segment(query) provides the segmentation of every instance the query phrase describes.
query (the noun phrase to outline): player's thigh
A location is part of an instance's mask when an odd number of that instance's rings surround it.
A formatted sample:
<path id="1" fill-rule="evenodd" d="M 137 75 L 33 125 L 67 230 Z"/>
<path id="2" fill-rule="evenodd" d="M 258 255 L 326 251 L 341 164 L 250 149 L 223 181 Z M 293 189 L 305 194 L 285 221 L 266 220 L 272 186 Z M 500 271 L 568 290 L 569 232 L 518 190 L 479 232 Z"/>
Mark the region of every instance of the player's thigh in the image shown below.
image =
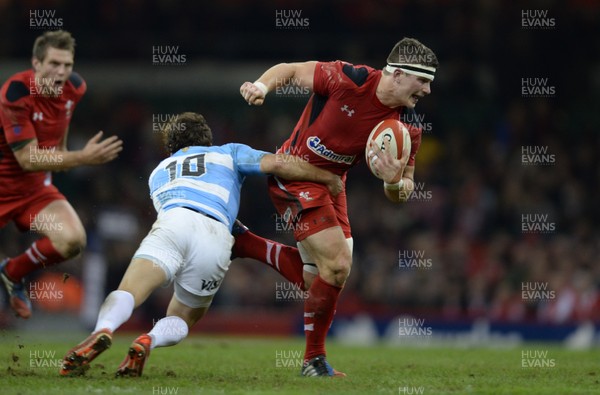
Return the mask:
<path id="1" fill-rule="evenodd" d="M 348 239 L 352 237 L 350 224 L 347 209 L 347 205 L 346 194 L 343 190 L 339 195 L 334 198 L 334 203 L 333 205 L 338 223 L 340 225 L 345 236 Z"/>
<path id="2" fill-rule="evenodd" d="M 184 245 L 184 257 L 185 263 L 176 276 L 175 281 L 176 296 L 179 287 L 199 297 L 212 296 L 217 292 L 228 270 L 230 263 L 231 250 L 234 240 L 227 226 L 215 220 L 198 213 L 183 209 L 190 225 L 187 234 L 181 238 Z M 189 303 L 190 307 L 200 307 Z"/>
<path id="3" fill-rule="evenodd" d="M 198 218 L 200 214 L 179 207 L 160 213 L 151 230 L 143 240 L 134 254 L 132 261 L 123 279 L 119 288 L 134 293 L 137 305 L 145 300 L 153 290 L 160 286 L 167 286 L 175 280 L 179 280 L 181 274 L 192 263 L 188 253 L 195 247 L 195 242 L 203 239 L 198 233 Z M 141 286 L 136 285 L 140 276 L 145 276 Z M 207 221 L 213 221 L 204 216 L 200 216 Z"/>
<path id="4" fill-rule="evenodd" d="M 302 246 L 314 260 L 321 274 L 332 271 L 349 270 L 351 265 L 351 253 L 343 231 L 340 226 L 334 226 L 319 231 L 308 236 L 300 242 Z"/>
<path id="5" fill-rule="evenodd" d="M 193 307 L 189 306 L 184 302 L 178 299 L 178 297 L 174 294 L 168 306 L 166 316 L 176 316 L 184 320 L 188 326 L 189 329 L 204 316 L 208 310 L 209 306 L 212 301 L 212 296 L 205 298 L 207 305 L 200 307 Z M 194 295 L 190 295 L 188 296 L 195 299 Z M 179 295 L 181 298 L 181 293 Z"/>
<path id="6" fill-rule="evenodd" d="M 79 217 L 74 209 L 67 200 L 59 199 L 51 202 L 33 216 L 31 223 L 31 228 L 41 234 L 48 237 L 51 241 L 64 241 L 75 242 L 81 244 L 85 244 L 86 240 L 86 236 L 85 229 Z"/>
<path id="7" fill-rule="evenodd" d="M 143 303 L 154 290 L 166 282 L 167 276 L 163 268 L 150 260 L 141 258 L 133 258 L 124 275 L 118 288 L 120 290 L 126 291 L 132 294 L 134 298 L 136 307 Z"/>

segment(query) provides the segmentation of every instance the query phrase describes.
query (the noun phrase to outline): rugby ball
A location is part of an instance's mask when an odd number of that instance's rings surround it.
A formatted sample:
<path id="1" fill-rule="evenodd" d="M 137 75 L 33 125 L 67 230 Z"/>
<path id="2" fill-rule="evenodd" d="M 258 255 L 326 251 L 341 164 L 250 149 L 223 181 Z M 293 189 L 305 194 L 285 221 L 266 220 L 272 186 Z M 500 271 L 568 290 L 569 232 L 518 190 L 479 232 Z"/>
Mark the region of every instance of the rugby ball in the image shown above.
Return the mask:
<path id="1" fill-rule="evenodd" d="M 367 165 L 372 173 L 378 178 L 382 178 L 373 167 L 370 158 L 369 160 L 370 142 L 374 141 L 378 147 L 382 150 L 386 149 L 384 141 L 389 141 L 389 149 L 392 156 L 396 159 L 403 158 L 407 158 L 410 153 L 412 144 L 409 132 L 405 125 L 398 120 L 394 119 L 386 119 L 375 126 L 368 137 L 365 149 L 365 157 Z"/>

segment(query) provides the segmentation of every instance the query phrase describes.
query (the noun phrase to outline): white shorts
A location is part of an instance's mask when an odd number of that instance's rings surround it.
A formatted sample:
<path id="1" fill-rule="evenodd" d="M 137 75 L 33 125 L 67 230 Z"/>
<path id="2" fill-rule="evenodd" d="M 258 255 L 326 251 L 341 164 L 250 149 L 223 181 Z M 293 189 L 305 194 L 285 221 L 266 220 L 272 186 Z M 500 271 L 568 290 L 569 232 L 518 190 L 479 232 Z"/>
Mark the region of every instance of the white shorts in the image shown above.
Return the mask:
<path id="1" fill-rule="evenodd" d="M 133 257 L 150 260 L 163 269 L 167 277 L 167 281 L 162 285 L 167 286 L 174 281 L 175 296 L 179 301 L 192 308 L 208 307 L 214 295 L 218 290 L 230 264 L 231 249 L 235 240 L 227 226 L 204 215 L 185 208 L 174 208 L 160 214 L 154 224 L 151 230 L 141 243 Z"/>

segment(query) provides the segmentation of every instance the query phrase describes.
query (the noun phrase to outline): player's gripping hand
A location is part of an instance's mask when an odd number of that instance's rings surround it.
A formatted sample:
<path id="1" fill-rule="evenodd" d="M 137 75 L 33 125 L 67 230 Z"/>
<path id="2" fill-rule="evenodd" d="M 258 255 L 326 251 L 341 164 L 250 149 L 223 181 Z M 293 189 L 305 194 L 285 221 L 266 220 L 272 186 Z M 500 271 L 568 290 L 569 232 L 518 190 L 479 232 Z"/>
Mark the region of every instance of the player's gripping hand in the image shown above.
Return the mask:
<path id="1" fill-rule="evenodd" d="M 90 139 L 82 150 L 81 153 L 82 160 L 84 164 L 93 165 L 103 164 L 110 161 L 114 160 L 122 150 L 123 141 L 116 136 L 112 136 L 101 141 L 103 134 L 102 130 Z"/>
<path id="2" fill-rule="evenodd" d="M 390 152 L 389 145 L 389 141 L 385 140 L 384 145 L 385 149 L 381 150 L 379 146 L 375 142 L 371 140 L 370 145 L 370 149 L 368 157 L 372 167 L 380 174 L 385 183 L 397 183 L 401 179 L 408 161 L 409 155 L 405 158 L 395 159 Z"/>
<path id="3" fill-rule="evenodd" d="M 262 90 L 253 83 L 249 82 L 244 82 L 240 88 L 240 92 L 245 101 L 250 105 L 255 105 L 259 106 L 263 104 L 267 93 Z"/>
<path id="4" fill-rule="evenodd" d="M 342 180 L 339 176 L 332 173 L 332 179 L 326 184 L 328 189 L 332 196 L 336 196 L 343 191 L 344 187 L 344 185 Z"/>

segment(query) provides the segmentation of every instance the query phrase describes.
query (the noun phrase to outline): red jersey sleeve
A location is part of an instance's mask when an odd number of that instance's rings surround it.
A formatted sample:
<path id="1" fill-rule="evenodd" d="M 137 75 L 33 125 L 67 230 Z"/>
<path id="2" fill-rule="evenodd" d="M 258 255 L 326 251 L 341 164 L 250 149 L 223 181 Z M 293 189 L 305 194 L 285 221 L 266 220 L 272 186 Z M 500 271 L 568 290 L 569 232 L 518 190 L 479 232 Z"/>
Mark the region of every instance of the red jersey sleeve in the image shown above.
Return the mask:
<path id="1" fill-rule="evenodd" d="M 344 85 L 345 81 L 344 75 L 342 69 L 344 62 L 340 61 L 333 62 L 318 62 L 315 68 L 315 72 L 313 82 L 313 91 L 319 95 L 328 96 L 333 92 L 339 89 Z"/>
<path id="2" fill-rule="evenodd" d="M 2 90 L 0 97 L 0 116 L 6 140 L 13 151 L 17 150 L 33 139 L 37 138 L 35 129 L 31 119 L 32 108 L 32 104 L 29 93 L 29 88 L 21 81 L 14 81 L 8 81 Z"/>
<path id="3" fill-rule="evenodd" d="M 84 79 L 76 72 L 72 72 L 72 73 L 69 79 L 69 83 L 73 86 L 73 99 L 77 104 L 81 100 L 87 90 L 87 85 Z"/>

